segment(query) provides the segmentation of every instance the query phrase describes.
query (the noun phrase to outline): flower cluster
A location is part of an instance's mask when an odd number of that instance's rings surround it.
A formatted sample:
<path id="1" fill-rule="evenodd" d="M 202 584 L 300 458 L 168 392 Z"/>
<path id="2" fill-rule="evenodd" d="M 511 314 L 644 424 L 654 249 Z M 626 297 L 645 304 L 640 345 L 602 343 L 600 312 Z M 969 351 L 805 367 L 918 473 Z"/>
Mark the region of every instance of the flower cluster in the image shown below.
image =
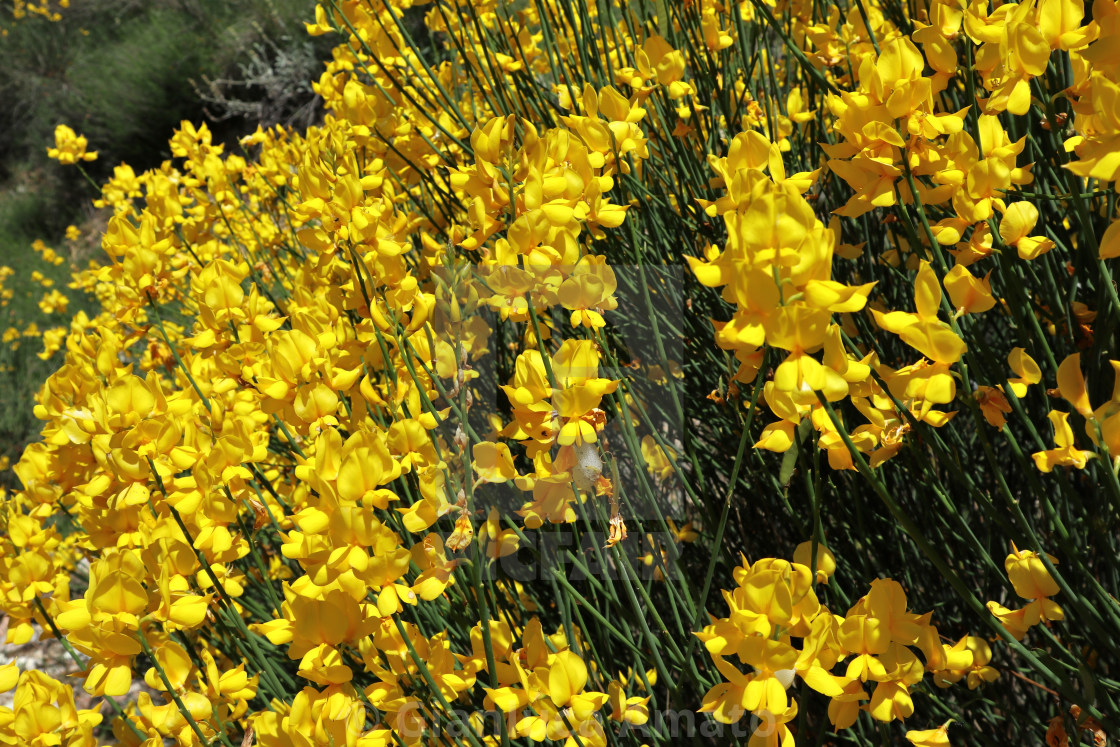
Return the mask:
<path id="1" fill-rule="evenodd" d="M 94 161 L 98 155 L 96 151 L 91 152 L 87 151 L 88 140 L 84 136 L 78 135 L 68 126 L 61 124 L 55 128 L 55 147 L 49 148 L 47 152 L 49 157 L 64 165 L 72 165 L 82 161 Z"/>
<path id="2" fill-rule="evenodd" d="M 0 737 L 6 745 L 28 745 L 32 747 L 46 747 L 52 745 L 64 745 L 68 747 L 97 747 L 98 743 L 93 731 L 103 720 L 97 709 L 77 709 L 73 687 L 61 683 L 40 672 L 30 670 L 21 672 L 14 663 L 0 667 L 0 692 L 7 693 L 14 689 L 12 707 L 0 707 Z"/>
<path id="3" fill-rule="evenodd" d="M 1108 261 L 1120 254 L 1115 205 L 1118 9 L 1098 1 L 1090 23 L 1080 0 L 1009 3 L 807 3 L 534 3 L 323 0 L 306 30 L 339 40 L 313 87 L 324 103 L 323 121 L 301 133 L 278 125 L 223 144 L 207 126 L 184 122 L 170 140 L 171 159 L 143 173 L 117 165 L 93 203 L 107 215 L 100 260 L 76 269 L 67 295 L 40 273 L 32 304 L 69 322 L 47 329 L 11 323 L 3 342 L 39 335 L 55 368 L 35 400 L 42 433 L 12 468 L 21 488 L 0 500 L 0 598 L 9 643 L 62 635 L 88 695 L 113 699 L 145 687 L 113 720 L 114 737 L 131 747 L 257 744 L 265 747 L 557 741 L 577 745 L 687 741 L 659 716 L 682 708 L 705 728 L 761 721 L 749 743 L 788 746 L 827 731 L 946 746 L 949 727 L 905 731 L 914 712 L 934 724 L 999 675 L 1000 646 L 1012 647 L 1046 689 L 1007 699 L 1013 705 L 1056 694 L 1105 724 L 1117 682 L 1106 661 L 1094 688 L 1082 688 L 1084 647 L 1110 648 L 1116 602 L 1091 573 L 1115 542 L 1115 516 L 1083 496 L 1105 494 L 1120 508 L 1120 387 L 1096 410 L 1120 311 Z M 97 714 L 75 710 L 70 689 L 24 672 L 11 716 L 0 710 L 0 743 L 92 745 Z M 1018 541 L 1004 568 L 1025 608 L 984 607 L 975 590 L 1006 582 L 988 551 Z M 85 139 L 60 124 L 50 156 L 67 165 L 95 159 Z M 1018 643 L 1031 625 L 1063 621 L 1045 658 Z M 1043 542 L 1079 577 L 1054 580 Z M 1050 411 L 1044 379 L 1073 412 Z M 1104 548 L 1089 554 L 1074 538 L 1082 529 Z M 51 265 L 60 256 L 41 243 L 34 248 Z"/>
<path id="4" fill-rule="evenodd" d="M 819 601 L 809 566 L 767 557 L 752 564 L 746 561 L 734 571 L 737 588 L 723 593 L 730 612 L 697 633 L 726 681 L 714 687 L 706 694 L 701 710 L 712 712 L 717 720 L 733 724 L 748 712 L 763 720 L 769 744 L 793 745 L 794 741 L 789 725 L 799 708 L 788 691 L 798 677 L 810 688 L 830 698 L 827 717 L 836 730 L 850 729 L 862 709 L 882 723 L 905 719 L 915 713 L 911 690 L 928 673 L 942 686 L 968 675 L 970 688 L 976 686 L 975 676 L 991 682 L 999 673 L 986 665 L 991 652 L 974 651 L 967 646 L 968 637 L 953 647 L 943 644 L 930 616 L 910 613 L 903 587 L 891 579 L 878 579 L 845 616 L 836 615 Z M 923 739 L 922 732 L 910 732 L 911 741 Z M 828 548 L 817 546 L 822 559 Z"/>

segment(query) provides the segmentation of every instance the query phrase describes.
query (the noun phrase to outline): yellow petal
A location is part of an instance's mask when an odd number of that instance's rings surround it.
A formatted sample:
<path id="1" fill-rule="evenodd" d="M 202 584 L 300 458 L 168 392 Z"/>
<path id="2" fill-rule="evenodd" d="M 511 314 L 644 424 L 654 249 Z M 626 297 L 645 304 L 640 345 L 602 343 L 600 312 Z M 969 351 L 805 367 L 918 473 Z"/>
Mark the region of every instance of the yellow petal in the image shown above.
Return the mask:
<path id="1" fill-rule="evenodd" d="M 1112 222 L 1105 231 L 1099 242 L 1099 254 L 1100 258 L 1105 259 L 1114 258 L 1120 256 L 1120 220 Z"/>
<path id="2" fill-rule="evenodd" d="M 976 278 L 963 265 L 956 265 L 947 274 L 944 281 L 945 287 L 955 308 L 966 313 L 977 313 L 987 311 L 994 307 L 996 302 L 992 295 L 988 277 L 981 279 Z"/>
<path id="3" fill-rule="evenodd" d="M 7 692 L 15 687 L 19 677 L 19 668 L 14 662 L 6 665 L 0 666 L 0 692 Z"/>
<path id="4" fill-rule="evenodd" d="M 571 651 L 562 651 L 556 655 L 549 671 L 548 688 L 549 696 L 558 707 L 566 706 L 573 696 L 581 691 L 586 683 L 588 674 L 586 666 L 580 657 Z"/>
<path id="5" fill-rule="evenodd" d="M 1080 366 L 1080 354 L 1076 353 L 1067 357 L 1060 365 L 1057 372 L 1058 389 L 1062 396 L 1084 417 L 1090 417 L 1092 409 L 1090 405 L 1085 383 Z"/>
<path id="6" fill-rule="evenodd" d="M 917 315 L 922 319 L 929 319 L 937 317 L 942 297 L 941 288 L 936 275 L 929 262 L 922 259 L 915 281 L 915 299 Z"/>

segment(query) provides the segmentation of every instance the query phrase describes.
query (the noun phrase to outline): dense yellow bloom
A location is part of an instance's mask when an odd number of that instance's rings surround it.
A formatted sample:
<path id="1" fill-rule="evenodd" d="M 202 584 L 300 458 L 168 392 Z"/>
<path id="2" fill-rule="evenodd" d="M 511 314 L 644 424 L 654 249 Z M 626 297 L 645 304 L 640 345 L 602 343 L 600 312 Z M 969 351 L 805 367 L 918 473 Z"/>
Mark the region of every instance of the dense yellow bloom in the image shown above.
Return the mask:
<path id="1" fill-rule="evenodd" d="M 722 675 L 728 680 L 709 691 L 701 708 L 723 723 L 734 723 L 745 713 L 782 714 L 797 710 L 787 692 L 796 677 L 801 677 L 807 685 L 830 698 L 828 716 L 837 730 L 852 726 L 860 710 L 867 710 L 874 719 L 886 722 L 911 716 L 914 708 L 909 689 L 921 681 L 927 670 L 909 647 L 920 648 L 930 668 L 971 667 L 973 656 L 954 657 L 941 645 L 936 629 L 928 623 L 930 616 L 908 612 L 905 592 L 898 583 L 884 578 L 872 583 L 870 591 L 841 618 L 820 604 L 812 588 L 814 580 L 807 566 L 774 559 L 763 559 L 752 565 L 745 564 L 735 570 L 738 589 L 723 592 L 731 612 L 727 618 L 715 619 L 698 634 Z M 735 657 L 753 673 L 745 674 L 730 658 Z M 941 670 L 935 670 L 939 683 L 948 681 Z M 864 687 L 865 682 L 874 686 L 869 696 Z M 801 649 L 793 644 L 799 637 Z"/>
<path id="2" fill-rule="evenodd" d="M 998 4 L 931 0 L 914 19 L 874 1 L 856 5 L 638 3 L 622 17 L 601 4 L 479 2 L 453 12 L 434 2 L 319 3 L 306 31 L 340 38 L 313 86 L 324 116 L 307 131 L 261 126 L 230 151 L 207 126 L 183 122 L 170 139 L 171 159 L 143 173 L 116 165 L 93 204 L 105 209 L 104 254 L 72 278 L 93 306 L 66 323 L 5 321 L 4 343 L 40 336 L 42 358 L 62 361 L 35 398 L 42 436 L 13 467 L 21 488 L 0 500 L 0 599 L 12 644 L 25 642 L 50 619 L 88 664 L 81 674 L 88 694 L 121 696 L 142 679 L 147 688 L 113 728 L 129 747 L 217 744 L 250 732 L 262 747 L 549 741 L 598 747 L 654 720 L 669 688 L 698 688 L 686 704 L 724 725 L 758 717 L 749 745 L 794 746 L 803 685 L 823 695 L 835 731 L 869 719 L 889 729 L 920 712 L 926 674 L 939 687 L 993 683 L 1000 651 L 976 634 L 948 640 L 907 597 L 932 605 L 940 577 L 913 589 L 879 577 L 845 610 L 829 609 L 851 589 L 831 491 L 871 474 L 886 499 L 921 460 L 965 486 L 973 443 L 1001 454 L 1047 373 L 1071 412 L 1050 411 L 1055 446 L 1031 455 L 1042 473 L 1120 461 L 1120 385 L 1096 408 L 1100 377 L 1080 365 L 1108 347 L 1110 289 L 1076 275 L 1087 262 L 1120 257 L 1120 226 L 1103 194 L 1120 172 L 1120 12 L 1110 3 L 1061 0 Z M 702 448 L 732 432 L 761 451 L 744 458 L 783 466 L 772 488 L 794 507 L 801 479 L 814 492 L 812 540 L 783 558 L 732 559 L 740 547 L 710 544 L 744 522 L 739 487 Z M 0 666 L 0 690 L 16 688 L 15 708 L 0 711 L 0 743 L 92 747 L 96 713 L 76 710 L 71 690 L 37 674 Z M 1013 548 L 1004 565 L 1021 610 L 989 602 L 988 628 L 1022 638 L 1032 626 L 1065 619 L 1049 557 Z M 81 303 L 36 269 L 26 304 L 58 315 Z M 66 165 L 95 159 L 85 138 L 59 124 L 49 156 Z M 913 745 L 948 746 L 948 725 L 905 734 Z M 619 321 L 627 316 L 661 332 L 653 353 Z M 21 301 L 11 268 L 0 268 L 0 305 Z M 785 50 L 759 46 L 749 75 L 741 52 L 776 30 Z M 1061 194 L 1044 192 L 1060 162 L 1072 178 Z M 712 598 L 699 599 L 694 569 L 708 567 Z M 719 527 L 701 510 L 724 500 L 729 520 Z M 51 265 L 64 259 L 40 241 L 32 249 Z M 691 413 L 693 385 L 714 393 Z M 687 271 L 682 278 L 656 279 L 666 263 Z M 1025 346 L 990 353 L 1010 333 Z"/>

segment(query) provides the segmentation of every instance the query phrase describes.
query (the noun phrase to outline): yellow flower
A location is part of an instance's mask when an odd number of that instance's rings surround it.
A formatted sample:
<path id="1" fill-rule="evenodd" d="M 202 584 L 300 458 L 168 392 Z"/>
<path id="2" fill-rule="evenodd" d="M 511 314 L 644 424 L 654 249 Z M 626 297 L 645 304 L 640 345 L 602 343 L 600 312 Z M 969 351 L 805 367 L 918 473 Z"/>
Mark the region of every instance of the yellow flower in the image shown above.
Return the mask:
<path id="1" fill-rule="evenodd" d="M 1016 247 L 1021 259 L 1032 260 L 1054 248 L 1055 244 L 1051 239 L 1040 236 L 1028 236 L 1035 226 L 1039 217 L 1039 210 L 1030 202 L 1017 202 L 1007 206 L 999 225 L 1000 238 L 1005 244 Z"/>
<path id="2" fill-rule="evenodd" d="M 1011 413 L 1012 409 L 1000 387 L 978 386 L 975 394 L 976 400 L 986 421 L 993 427 L 1000 428 L 1006 423 L 1006 415 Z"/>
<path id="3" fill-rule="evenodd" d="M 667 480 L 673 473 L 673 468 L 665 451 L 652 436 L 646 435 L 641 440 L 640 447 L 646 466 L 647 471 L 661 481 Z"/>
<path id="4" fill-rule="evenodd" d="M 1021 610 L 1010 610 L 993 601 L 987 603 L 988 608 L 1017 639 L 1021 639 L 1031 627 L 1045 621 L 1059 621 L 1064 619 L 1064 612 L 1058 604 L 1049 598 L 1057 594 L 1060 589 L 1038 554 L 1033 551 L 1020 551 L 1012 542 L 1012 551 L 1005 560 L 1005 567 L 1016 594 L 1031 601 Z M 1047 555 L 1047 559 L 1053 564 L 1057 564 L 1057 559 Z"/>
<path id="5" fill-rule="evenodd" d="M 992 295 L 989 278 L 991 273 L 982 279 L 978 279 L 971 274 L 966 267 L 958 264 L 949 270 L 944 279 L 944 286 L 956 311 L 956 316 L 987 311 L 995 306 L 996 300 Z"/>
<path id="6" fill-rule="evenodd" d="M 1079 469 L 1084 469 L 1089 459 L 1094 456 L 1092 452 L 1077 449 L 1074 444 L 1074 437 L 1072 429 L 1068 423 L 1069 413 L 1051 411 L 1048 416 L 1054 429 L 1054 439 L 1056 448 L 1032 454 L 1032 458 L 1040 472 L 1050 472 L 1057 466 L 1067 466 Z"/>
<path id="7" fill-rule="evenodd" d="M 884 329 L 899 335 L 905 342 L 933 361 L 949 364 L 957 363 L 968 347 L 948 324 L 937 318 L 942 297 L 940 284 L 929 262 L 922 260 L 915 281 L 916 313 L 896 312 L 883 313 L 872 309 L 876 322 Z"/>
<path id="8" fill-rule="evenodd" d="M 611 719 L 633 725 L 645 724 L 649 718 L 648 704 L 650 697 L 631 696 L 627 697 L 622 683 L 617 680 L 612 680 L 608 687 L 609 703 L 611 707 Z"/>
<path id="9" fill-rule="evenodd" d="M 1008 363 L 1018 378 L 1008 380 L 1012 392 L 1018 399 L 1026 395 L 1028 386 L 1039 383 L 1042 378 L 1041 370 L 1032 357 L 1023 350 L 1023 348 L 1015 347 L 1008 356 Z"/>
<path id="10" fill-rule="evenodd" d="M 86 152 L 87 140 L 84 136 L 79 136 L 68 126 L 61 124 L 56 127 L 54 135 L 55 139 L 55 147 L 47 149 L 47 156 L 65 165 L 71 165 L 83 161 L 91 161 L 97 159 L 97 151 Z"/>
<path id="11" fill-rule="evenodd" d="M 1059 587 L 1037 553 L 1033 551 L 1021 551 L 1012 543 L 1012 551 L 1005 560 L 1005 567 L 1011 582 L 1016 592 L 1020 597 L 1030 600 L 1049 597 L 1059 593 Z M 1052 564 L 1057 564 L 1057 559 L 1052 556 L 1046 555 Z"/>
<path id="12" fill-rule="evenodd" d="M 40 300 L 38 304 L 39 308 L 46 314 L 56 313 L 65 313 L 70 300 L 56 289 L 44 295 Z"/>

